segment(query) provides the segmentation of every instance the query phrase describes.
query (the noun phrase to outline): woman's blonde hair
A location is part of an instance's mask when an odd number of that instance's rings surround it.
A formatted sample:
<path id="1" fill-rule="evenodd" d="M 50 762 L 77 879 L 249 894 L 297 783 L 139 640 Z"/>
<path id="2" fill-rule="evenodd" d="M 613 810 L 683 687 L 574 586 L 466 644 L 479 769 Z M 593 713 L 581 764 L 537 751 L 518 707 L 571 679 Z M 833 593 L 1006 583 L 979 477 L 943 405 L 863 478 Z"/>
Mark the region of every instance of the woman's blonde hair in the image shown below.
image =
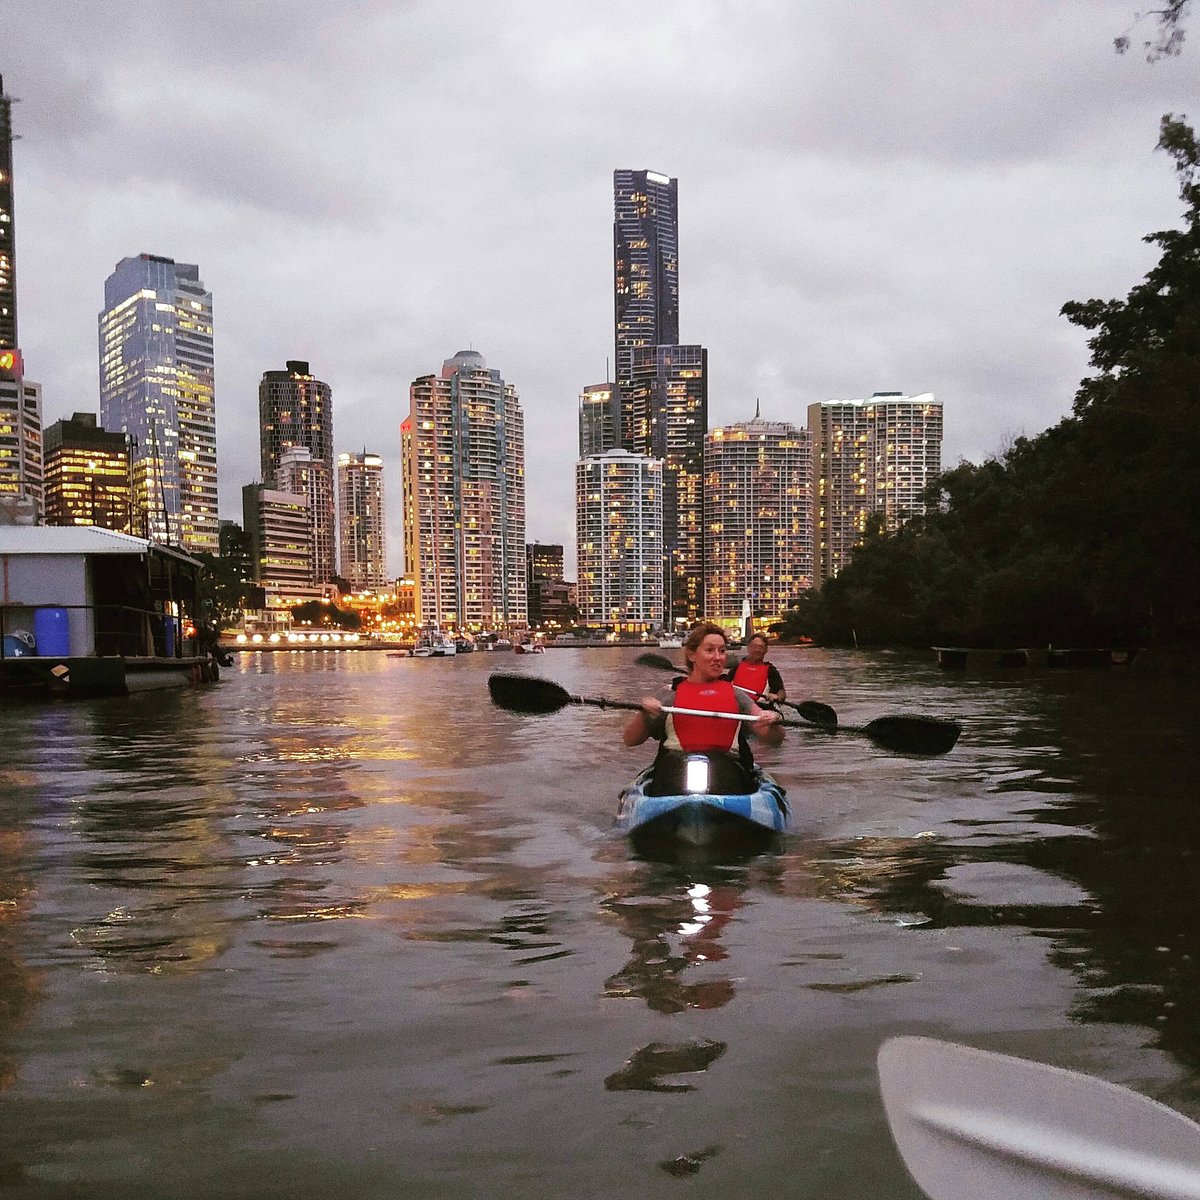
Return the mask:
<path id="1" fill-rule="evenodd" d="M 683 646 L 685 661 L 691 665 L 693 657 L 706 637 L 712 634 L 719 635 L 727 644 L 728 636 L 723 628 L 711 622 L 701 622 L 692 628 Z"/>

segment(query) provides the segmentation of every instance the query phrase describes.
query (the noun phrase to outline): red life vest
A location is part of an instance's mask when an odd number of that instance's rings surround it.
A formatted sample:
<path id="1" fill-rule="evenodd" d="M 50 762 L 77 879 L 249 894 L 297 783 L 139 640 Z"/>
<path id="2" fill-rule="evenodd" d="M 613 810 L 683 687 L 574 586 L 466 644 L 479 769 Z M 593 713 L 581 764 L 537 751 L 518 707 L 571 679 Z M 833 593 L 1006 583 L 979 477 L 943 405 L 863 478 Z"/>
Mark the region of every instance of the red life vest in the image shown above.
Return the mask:
<path id="1" fill-rule="evenodd" d="M 676 737 L 682 750 L 692 752 L 733 751 L 737 748 L 740 722 L 716 717 L 697 717 L 674 713 L 668 715 Z M 679 707 L 733 713 L 741 712 L 733 685 L 721 679 L 709 683 L 698 683 L 683 679 L 676 687 L 673 704 Z"/>
<path id="2" fill-rule="evenodd" d="M 765 660 L 755 663 L 744 661 L 740 662 L 736 668 L 733 677 L 733 683 L 754 693 L 756 697 L 760 696 L 768 690 L 769 680 L 769 667 Z"/>

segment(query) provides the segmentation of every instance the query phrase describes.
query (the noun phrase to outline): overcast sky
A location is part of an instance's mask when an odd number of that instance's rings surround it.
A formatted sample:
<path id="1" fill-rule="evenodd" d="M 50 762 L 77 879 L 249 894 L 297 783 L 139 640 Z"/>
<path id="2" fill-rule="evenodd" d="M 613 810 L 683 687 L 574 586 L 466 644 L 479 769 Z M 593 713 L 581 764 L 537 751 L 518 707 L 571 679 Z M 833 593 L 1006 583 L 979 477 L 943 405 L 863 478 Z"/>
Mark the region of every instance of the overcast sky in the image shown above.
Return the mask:
<path id="1" fill-rule="evenodd" d="M 1139 0 L 1032 0 L 986 5 L 960 0 L 742 0 L 590 0 L 247 0 L 191 4 L 5 0 L 0 8 L 0 73 L 15 105 L 18 320 L 28 376 L 43 384 L 45 422 L 98 406 L 97 319 L 105 279 L 120 258 L 145 252 L 196 263 L 214 299 L 221 516 L 240 520 L 240 487 L 258 475 L 257 386 L 262 372 L 302 358 L 334 389 L 335 449 L 377 451 L 385 458 L 391 570 L 401 569 L 399 437 L 411 381 L 472 346 L 518 390 L 527 420 L 528 539 L 564 543 L 573 565 L 577 395 L 612 359 L 612 170 L 654 169 L 679 178 L 681 340 L 709 348 L 710 426 L 762 416 L 804 425 L 808 403 L 891 390 L 935 393 L 945 409 L 944 465 L 983 460 L 1065 416 L 1087 362 L 1086 337 L 1057 314 L 1066 299 L 1124 297 L 1155 259 L 1142 235 L 1180 222 L 1172 162 L 1154 149 L 1163 113 L 1197 114 L 1198 47 L 1150 66 L 1139 52 L 1116 56 L 1111 41 L 1131 28 Z M 1148 23 L 1132 29 L 1135 44 L 1155 33 Z"/>

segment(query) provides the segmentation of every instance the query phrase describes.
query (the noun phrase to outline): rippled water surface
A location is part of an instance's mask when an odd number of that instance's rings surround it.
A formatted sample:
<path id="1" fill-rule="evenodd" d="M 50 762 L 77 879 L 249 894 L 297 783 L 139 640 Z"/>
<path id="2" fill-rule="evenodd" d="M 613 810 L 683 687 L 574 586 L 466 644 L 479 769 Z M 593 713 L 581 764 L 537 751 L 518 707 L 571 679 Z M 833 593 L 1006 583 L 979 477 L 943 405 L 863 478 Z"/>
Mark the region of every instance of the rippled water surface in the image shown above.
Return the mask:
<path id="1" fill-rule="evenodd" d="M 831 702 L 845 724 L 896 711 L 956 717 L 966 729 L 953 753 L 928 760 L 885 753 L 856 735 L 796 730 L 762 758 L 790 791 L 794 825 L 778 851 L 740 860 L 642 861 L 610 831 L 616 794 L 650 755 L 620 746 L 621 713 L 572 707 L 549 717 L 520 717 L 491 707 L 484 682 L 491 669 L 543 674 L 578 692 L 632 700 L 664 682 L 625 650 L 560 650 L 535 658 L 476 654 L 452 660 L 405 660 L 374 652 L 245 654 L 216 687 L 95 702 L 0 709 L 0 1183 L 17 1196 L 476 1197 L 917 1196 L 887 1134 L 873 1060 L 886 1036 L 917 1032 L 1055 1063 L 1126 1084 L 1200 1117 L 1200 913 L 1197 703 L 1194 686 L 1122 671 L 946 675 L 926 657 L 781 650 L 774 655 L 792 696 Z"/>

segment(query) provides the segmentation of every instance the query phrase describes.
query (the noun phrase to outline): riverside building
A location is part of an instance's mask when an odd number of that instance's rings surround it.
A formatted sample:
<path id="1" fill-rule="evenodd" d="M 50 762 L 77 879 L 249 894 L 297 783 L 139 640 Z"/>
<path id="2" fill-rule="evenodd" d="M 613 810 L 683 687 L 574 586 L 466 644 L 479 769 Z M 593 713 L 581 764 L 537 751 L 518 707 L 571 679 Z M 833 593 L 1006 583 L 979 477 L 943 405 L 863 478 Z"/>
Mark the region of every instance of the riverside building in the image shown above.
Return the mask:
<path id="1" fill-rule="evenodd" d="M 815 489 L 814 502 L 814 586 L 818 588 L 848 563 L 873 514 L 880 514 L 888 531 L 894 531 L 910 517 L 926 510 L 924 491 L 940 475 L 944 409 L 931 392 L 909 397 L 900 392 L 875 392 L 870 398 L 819 403 L 808 406 L 808 427 L 813 439 Z"/>
<path id="2" fill-rule="evenodd" d="M 667 624 L 693 623 L 707 613 L 704 593 L 703 472 L 704 438 L 707 425 L 707 351 L 700 345 L 651 345 L 634 349 L 628 386 L 622 391 L 622 447 L 630 452 L 660 459 L 663 463 L 662 539 L 664 595 L 663 606 Z"/>
<path id="3" fill-rule="evenodd" d="M 383 471 L 383 460 L 380 455 L 369 453 L 365 449 L 360 453 L 341 453 L 337 460 L 339 528 L 339 571 L 355 591 L 383 589 L 387 584 Z"/>
<path id="4" fill-rule="evenodd" d="M 129 434 L 133 469 L 134 507 L 150 540 L 181 546 L 188 551 L 218 552 L 217 477 L 212 298 L 199 279 L 198 266 L 144 253 L 120 261 L 105 283 L 103 311 L 99 314 L 100 415 L 103 428 Z"/>
<path id="5" fill-rule="evenodd" d="M 474 350 L 462 350 L 444 362 L 439 374 L 420 377 L 410 386 L 410 411 L 400 427 L 406 568 L 415 581 L 417 619 L 420 624 L 471 631 L 523 627 L 527 624 L 524 420 L 516 390 Z"/>
<path id="6" fill-rule="evenodd" d="M 751 421 L 715 428 L 705 437 L 704 460 L 705 595 L 707 616 L 727 624 L 740 623 L 746 601 L 760 628 L 778 620 L 791 601 L 813 585 L 813 502 L 811 437 L 807 431 L 790 423 L 764 420 L 757 416 Z"/>
<path id="7" fill-rule="evenodd" d="M 617 449 L 580 459 L 576 466 L 577 603 L 582 624 L 608 626 L 619 632 L 647 632 L 663 625 L 663 462 L 654 457 Z"/>
<path id="8" fill-rule="evenodd" d="M 284 370 L 264 371 L 259 387 L 259 409 L 261 476 L 264 484 L 287 488 L 279 474 L 285 453 L 294 448 L 306 449 L 311 456 L 310 478 L 303 490 L 311 497 L 313 580 L 319 584 L 331 579 L 336 570 L 336 528 L 334 492 L 333 411 L 331 386 L 312 375 L 307 360 L 287 360 Z"/>
<path id="9" fill-rule="evenodd" d="M 44 430 L 45 521 L 49 526 L 92 525 L 134 535 L 129 445 L 126 435 L 99 427 L 94 413 L 76 413 L 68 420 L 59 420 Z"/>

